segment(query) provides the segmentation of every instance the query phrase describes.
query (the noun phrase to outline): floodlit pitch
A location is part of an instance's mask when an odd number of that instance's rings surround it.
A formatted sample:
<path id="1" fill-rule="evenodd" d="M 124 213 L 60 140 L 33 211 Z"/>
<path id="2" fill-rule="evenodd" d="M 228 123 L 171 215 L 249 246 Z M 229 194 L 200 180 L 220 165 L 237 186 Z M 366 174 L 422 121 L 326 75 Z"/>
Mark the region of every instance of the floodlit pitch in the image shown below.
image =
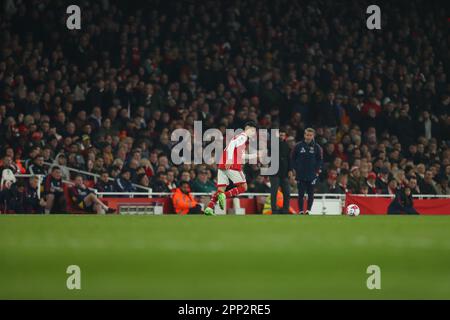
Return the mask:
<path id="1" fill-rule="evenodd" d="M 0 299 L 54 298 L 75 299 L 87 298 L 154 299 L 276 299 L 351 298 L 450 299 L 450 218 L 429 216 L 362 216 L 355 218 L 345 216 L 331 217 L 280 216 L 71 216 L 0 216 Z M 381 288 L 370 290 L 368 284 L 370 266 L 379 266 Z M 72 274 L 67 272 L 69 266 L 79 266 L 80 289 L 69 290 L 67 283 Z"/>

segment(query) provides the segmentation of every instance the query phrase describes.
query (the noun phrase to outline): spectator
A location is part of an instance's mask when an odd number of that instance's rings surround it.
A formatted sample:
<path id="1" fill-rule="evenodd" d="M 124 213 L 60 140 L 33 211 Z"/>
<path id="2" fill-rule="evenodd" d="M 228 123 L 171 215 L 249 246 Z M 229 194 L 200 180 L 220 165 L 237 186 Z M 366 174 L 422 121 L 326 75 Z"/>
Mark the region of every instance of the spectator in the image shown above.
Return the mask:
<path id="1" fill-rule="evenodd" d="M 338 177 L 338 187 L 344 192 L 342 193 L 347 193 L 349 192 L 348 185 L 348 171 L 346 172 L 341 172 L 341 173 Z"/>
<path id="2" fill-rule="evenodd" d="M 54 166 L 51 170 L 50 174 L 45 178 L 44 185 L 44 194 L 46 206 L 45 207 L 45 214 L 54 213 L 66 213 L 66 203 L 63 186 L 61 169 L 57 166 Z"/>
<path id="3" fill-rule="evenodd" d="M 201 207 L 190 193 L 190 186 L 187 181 L 183 181 L 180 185 L 180 187 L 176 189 L 172 197 L 172 200 L 175 212 L 180 215 L 193 214 L 200 214 L 202 210 Z"/>
<path id="4" fill-rule="evenodd" d="M 167 173 L 167 186 L 171 192 L 175 190 L 177 187 L 176 183 L 175 182 L 175 174 L 174 170 L 169 170 Z"/>
<path id="5" fill-rule="evenodd" d="M 164 193 L 168 193 L 171 191 L 170 190 L 167 185 L 167 174 L 164 172 L 159 172 L 154 178 L 152 184 L 151 182 L 151 187 L 153 192 Z"/>
<path id="6" fill-rule="evenodd" d="M 39 156 L 36 156 L 31 165 L 30 165 L 28 169 L 28 173 L 34 175 L 46 175 L 46 170 L 44 167 L 44 157 L 41 155 L 37 155 Z"/>
<path id="7" fill-rule="evenodd" d="M 428 195 L 436 195 L 437 193 L 435 186 L 435 183 L 433 179 L 433 175 L 432 171 L 428 170 L 425 173 L 424 179 L 421 186 L 420 185 L 421 194 Z"/>
<path id="8" fill-rule="evenodd" d="M 337 183 L 338 174 L 337 176 L 336 170 L 330 170 L 328 174 L 328 177 L 326 181 L 318 186 L 318 191 L 319 193 L 332 194 L 345 194 L 345 190 Z"/>
<path id="9" fill-rule="evenodd" d="M 100 174 L 100 178 L 96 184 L 95 183 L 94 187 L 98 192 L 103 193 L 109 193 L 114 192 L 114 184 L 110 179 L 109 175 L 107 171 L 102 171 Z"/>
<path id="10" fill-rule="evenodd" d="M 84 8 L 83 15 L 90 17 L 84 23 L 83 32 L 74 33 L 61 26 L 56 16 L 65 9 L 65 0 L 36 11 L 33 1 L 23 1 L 14 9 L 0 12 L 2 52 L 0 59 L 0 155 L 9 157 L 8 167 L 19 173 L 17 160 L 25 160 L 23 166 L 28 170 L 36 156 L 43 156 L 46 162 L 59 153 L 65 155 L 65 163 L 57 161 L 64 180 L 70 178 L 65 166 L 95 173 L 106 169 L 115 180 L 124 166 L 129 166 L 131 159 L 137 160 L 149 178 L 158 171 L 177 170 L 172 185 L 187 179 L 179 172 L 199 169 L 170 164 L 171 134 L 177 128 L 193 129 L 195 119 L 203 121 L 204 128 L 232 128 L 254 119 L 264 127 L 275 124 L 287 132 L 287 141 L 291 148 L 300 140 L 306 127 L 317 129 L 316 143 L 324 149 L 324 169 L 335 166 L 339 174 L 346 167 L 359 167 L 360 177 L 349 176 L 348 187 L 351 192 L 358 193 L 362 183 L 356 181 L 385 165 L 391 177 L 399 170 L 415 172 L 420 187 L 413 192 L 430 192 L 423 182 L 427 170 L 437 171 L 436 163 L 441 164 L 441 170 L 433 175 L 442 174 L 450 160 L 450 129 L 448 73 L 448 38 L 445 33 L 447 21 L 440 6 L 430 6 L 427 1 L 419 0 L 404 8 L 393 2 L 384 4 L 383 16 L 391 24 L 384 26 L 382 34 L 374 35 L 353 23 L 365 9 L 359 2 L 352 2 L 344 17 L 337 3 L 330 1 L 310 3 L 308 11 L 297 5 L 285 10 L 282 0 L 255 6 L 251 1 L 208 3 L 191 8 L 189 3 L 170 4 L 163 2 L 135 10 L 126 3 L 114 2 L 106 15 L 94 6 Z M 218 10 L 224 3 L 231 12 L 239 12 L 239 18 L 224 19 Z M 252 175 L 247 175 L 249 187 L 261 180 L 259 171 L 251 168 Z M 339 42 L 332 30 L 336 20 L 340 22 Z M 304 30 L 313 30 L 312 35 L 298 40 L 297 34 L 305 34 Z M 396 180 L 399 186 L 409 185 L 406 179 Z M 412 32 L 397 32 L 399 24 Z M 140 148 L 140 159 L 134 158 L 134 150 Z M 212 31 L 214 40 L 209 32 L 197 33 L 198 28 Z M 286 24 L 290 32 L 278 33 L 272 30 L 286 30 Z M 327 176 L 322 175 L 317 183 L 323 183 Z M 166 17 L 162 19 L 145 19 L 145 17 Z M 137 174 L 132 173 L 132 181 L 136 182 Z M 142 32 L 134 32 L 137 24 Z M 30 24 L 43 26 L 32 29 Z M 214 169 L 213 165 L 202 169 Z"/>
<path id="11" fill-rule="evenodd" d="M 105 214 L 106 213 L 114 213 L 116 210 L 109 208 L 100 200 L 97 197 L 93 191 L 86 187 L 84 180 L 82 175 L 77 175 L 74 180 L 74 186 L 69 189 L 70 199 L 71 197 L 72 202 L 77 208 L 89 213 Z"/>
<path id="12" fill-rule="evenodd" d="M 44 213 L 44 209 L 46 205 L 44 198 L 39 199 L 39 194 L 38 190 L 39 186 L 39 181 L 38 177 L 31 177 L 28 182 L 29 183 L 25 186 L 24 193 L 24 204 L 23 202 L 24 212 L 31 214 L 40 214 Z"/>
<path id="13" fill-rule="evenodd" d="M 136 189 L 130 179 L 131 179 L 131 174 L 129 169 L 125 168 L 124 168 L 120 174 L 115 180 L 114 189 L 115 192 L 126 193 L 131 193 L 136 191 Z"/>
<path id="14" fill-rule="evenodd" d="M 381 193 L 384 194 L 390 195 L 394 195 L 397 193 L 398 189 L 398 187 L 397 180 L 393 178 L 390 178 L 388 182 L 388 183 L 384 189 L 381 189 Z M 411 188 L 410 189 L 411 191 Z"/>
<path id="15" fill-rule="evenodd" d="M 386 194 L 385 192 L 389 191 L 388 190 L 388 185 L 391 180 L 389 176 L 389 171 L 386 167 L 382 167 L 380 170 L 380 171 L 376 180 L 376 186 L 377 190 L 381 190 L 381 193 Z"/>
<path id="16" fill-rule="evenodd" d="M 67 161 L 66 157 L 64 153 L 60 153 L 55 157 L 55 161 L 53 163 L 61 169 L 62 177 L 63 180 L 70 180 L 70 172 L 67 167 Z"/>
<path id="17" fill-rule="evenodd" d="M 421 193 L 417 180 L 415 176 L 411 176 L 409 180 L 409 184 L 408 185 L 411 190 L 412 195 L 420 195 Z"/>
<path id="18" fill-rule="evenodd" d="M 409 187 L 405 187 L 407 188 L 400 189 L 398 190 L 394 199 L 391 203 L 388 208 L 388 214 L 418 214 L 415 208 L 414 208 L 412 195 L 411 191 Z"/>
<path id="19" fill-rule="evenodd" d="M 438 184 L 436 184 L 435 188 L 438 194 L 441 195 L 450 195 L 450 190 L 449 181 L 447 177 L 448 176 L 443 175 L 439 177 L 438 178 Z"/>
<path id="20" fill-rule="evenodd" d="M 377 194 L 379 193 L 376 185 L 376 180 L 377 176 L 376 175 L 374 172 L 370 172 L 367 177 L 366 182 L 366 183 L 368 187 L 368 194 Z"/>
<path id="21" fill-rule="evenodd" d="M 216 187 L 212 181 L 208 179 L 207 172 L 206 170 L 201 170 L 203 171 L 200 171 L 196 178 L 191 184 L 192 191 L 198 193 L 210 193 L 216 191 Z"/>
<path id="22" fill-rule="evenodd" d="M 359 167 L 354 166 L 351 170 L 348 180 L 348 185 L 347 185 L 350 192 L 354 193 L 358 193 L 359 192 L 361 187 L 364 183 L 364 178 L 361 177 Z"/>

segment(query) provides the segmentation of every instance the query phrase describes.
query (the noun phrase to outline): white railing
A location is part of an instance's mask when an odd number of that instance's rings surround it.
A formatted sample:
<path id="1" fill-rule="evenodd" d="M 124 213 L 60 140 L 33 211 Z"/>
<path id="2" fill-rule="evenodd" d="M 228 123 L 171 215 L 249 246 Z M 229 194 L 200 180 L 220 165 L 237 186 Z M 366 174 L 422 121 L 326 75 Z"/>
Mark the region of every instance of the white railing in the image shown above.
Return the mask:
<path id="1" fill-rule="evenodd" d="M 145 191 L 147 192 L 99 192 L 95 189 L 90 189 L 96 192 L 97 195 L 101 197 L 105 196 L 109 197 L 118 196 L 127 196 L 131 198 L 145 196 L 149 198 L 154 197 L 164 197 L 171 196 L 172 192 L 152 192 L 153 189 L 138 185 L 133 184 L 134 187 Z M 315 199 L 336 198 L 344 201 L 346 194 L 335 194 L 325 193 L 323 194 L 314 194 Z M 85 175 L 92 176 L 95 182 L 100 176 L 100 175 L 64 166 L 59 166 L 73 172 Z M 450 195 L 413 195 L 413 198 L 418 199 L 434 198 L 437 199 L 450 199 Z M 371 194 L 367 195 L 361 194 L 353 194 L 356 196 L 383 198 L 392 198 L 396 196 L 392 194 Z M 248 197 L 248 198 L 269 196 L 271 193 L 244 193 L 238 196 L 241 197 Z M 20 177 L 27 178 L 35 176 L 39 177 L 39 185 L 41 185 L 44 177 L 43 175 L 21 174 L 17 174 L 16 177 Z M 210 196 L 214 193 L 195 193 L 194 191 L 193 196 Z M 67 184 L 73 185 L 72 181 L 63 180 L 63 182 Z M 291 197 L 294 198 L 298 197 L 298 194 L 292 192 Z M 40 199 L 41 192 L 39 187 L 38 195 Z M 57 164 L 45 163 L 47 165 L 52 166 Z M 109 178 L 111 182 L 115 179 Z M 304 197 L 307 197 L 306 193 Z"/>
<path id="2" fill-rule="evenodd" d="M 127 195 L 131 197 L 144 195 L 150 197 L 164 197 L 173 195 L 173 193 L 167 192 L 152 192 L 150 191 L 145 193 L 143 192 L 122 193 L 112 192 L 96 192 L 100 196 Z M 344 200 L 346 196 L 345 194 L 331 194 L 327 193 L 321 194 L 314 194 L 314 198 L 336 198 Z M 450 195 L 413 195 L 413 198 L 421 199 L 426 198 L 435 198 L 450 199 Z M 396 195 L 385 194 L 363 195 L 365 194 L 351 194 L 357 196 L 371 197 L 384 198 L 392 198 Z M 270 193 L 244 193 L 239 195 L 239 197 L 246 197 L 251 198 L 261 196 L 270 196 Z M 214 192 L 208 193 L 199 193 L 193 192 L 192 195 L 195 196 L 211 196 Z M 294 198 L 298 197 L 298 194 L 292 192 L 291 197 Z M 306 193 L 304 197 L 307 197 Z"/>
<path id="3" fill-rule="evenodd" d="M 100 177 L 100 175 L 94 173 L 81 170 L 72 168 L 70 167 L 60 165 L 53 163 L 44 162 L 44 164 L 49 166 L 49 168 L 56 166 L 66 169 L 70 172 L 74 172 L 75 173 L 93 177 L 92 178 L 96 184 L 97 181 Z M 134 187 L 142 190 L 151 191 L 151 188 L 148 188 L 140 185 L 134 184 L 132 184 Z M 108 178 L 110 179 L 108 180 L 113 182 L 115 180 L 112 178 Z"/>
<path id="4" fill-rule="evenodd" d="M 431 195 L 421 194 L 419 195 L 413 195 L 413 198 L 419 199 L 430 198 L 437 198 L 450 199 L 450 195 Z M 368 197 L 383 198 L 394 198 L 395 196 L 396 195 L 390 194 L 372 194 L 368 195 L 360 194 L 353 194 L 351 195 L 358 196 Z"/>

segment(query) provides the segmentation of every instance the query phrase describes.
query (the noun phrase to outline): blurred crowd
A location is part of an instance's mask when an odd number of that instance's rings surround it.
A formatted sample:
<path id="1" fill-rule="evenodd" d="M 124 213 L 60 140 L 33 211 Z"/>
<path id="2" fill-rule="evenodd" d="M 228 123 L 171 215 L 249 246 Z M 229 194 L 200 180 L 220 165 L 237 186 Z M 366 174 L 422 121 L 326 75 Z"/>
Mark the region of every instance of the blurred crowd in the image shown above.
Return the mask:
<path id="1" fill-rule="evenodd" d="M 215 190 L 216 165 L 173 165 L 171 161 L 171 132 L 179 127 L 193 130 L 194 121 L 202 121 L 204 130 L 211 128 L 240 128 L 248 120 L 256 120 L 261 128 L 281 128 L 286 130 L 291 148 L 301 139 L 306 126 L 317 129 L 317 141 L 323 148 L 325 166 L 317 186 L 318 193 L 376 193 L 393 194 L 398 187 L 409 186 L 414 194 L 449 194 L 450 158 L 449 32 L 447 17 L 438 2 L 418 0 L 399 2 L 378 1 L 382 11 L 382 30 L 367 30 L 366 23 L 368 1 L 297 1 L 293 0 L 171 1 L 126 2 L 122 1 L 7 0 L 0 15 L 0 149 L 2 168 L 12 168 L 16 171 L 45 175 L 52 165 L 60 165 L 64 179 L 74 179 L 67 167 L 101 175 L 103 180 L 117 179 L 111 190 L 118 187 L 118 177 L 126 180 L 126 188 L 148 187 L 157 192 L 170 192 L 186 180 L 193 192 L 211 192 Z M 269 179 L 260 175 L 258 164 L 245 167 L 250 192 L 269 192 Z M 81 30 L 68 30 L 66 8 L 70 4 L 79 4 L 82 14 Z M 290 176 L 292 191 L 296 191 L 295 179 Z"/>

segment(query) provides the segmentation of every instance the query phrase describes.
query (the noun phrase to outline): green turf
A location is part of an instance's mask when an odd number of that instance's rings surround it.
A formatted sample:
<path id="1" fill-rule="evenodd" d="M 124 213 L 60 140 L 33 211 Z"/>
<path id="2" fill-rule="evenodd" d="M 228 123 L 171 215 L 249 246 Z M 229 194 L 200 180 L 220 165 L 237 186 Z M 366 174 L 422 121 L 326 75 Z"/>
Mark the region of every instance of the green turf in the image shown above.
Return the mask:
<path id="1" fill-rule="evenodd" d="M 163 299 L 233 299 L 374 298 L 413 298 L 422 299 L 441 298 L 450 299 L 450 217 L 434 216 L 364 216 L 356 217 L 252 216 L 54 216 L 0 216 L 0 299 L 21 298 L 58 298 L 69 299 L 90 298 Z M 66 287 L 67 265 L 80 265 L 82 290 L 70 292 Z M 381 266 L 381 290 L 368 290 L 366 286 L 366 267 L 373 264 Z"/>

